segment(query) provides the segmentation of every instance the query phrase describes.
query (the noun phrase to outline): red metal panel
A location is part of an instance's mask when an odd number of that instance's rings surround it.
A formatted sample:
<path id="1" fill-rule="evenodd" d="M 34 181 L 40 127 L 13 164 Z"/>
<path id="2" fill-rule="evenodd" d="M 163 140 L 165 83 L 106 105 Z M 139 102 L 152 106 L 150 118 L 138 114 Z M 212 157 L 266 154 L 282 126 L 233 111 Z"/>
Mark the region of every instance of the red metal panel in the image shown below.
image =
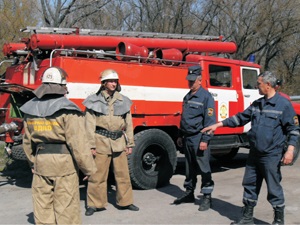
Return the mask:
<path id="1" fill-rule="evenodd" d="M 182 66 L 165 66 L 157 64 L 149 64 L 133 62 L 127 62 L 108 60 L 102 60 L 90 58 L 62 57 L 55 57 L 52 62 L 53 66 L 58 66 L 63 68 L 68 74 L 68 83 L 89 84 L 100 85 L 99 76 L 101 71 L 108 68 L 113 68 L 119 73 L 121 86 L 136 86 L 148 88 L 155 90 L 155 88 L 165 89 L 172 88 L 185 89 L 188 91 L 187 81 L 185 79 L 187 72 L 187 68 Z M 133 100 L 132 113 L 137 117 L 134 117 L 134 126 L 179 126 L 180 116 L 182 109 L 182 101 L 180 100 L 174 102 L 170 101 L 161 101 L 158 99 L 154 100 Z M 203 84 L 205 87 L 205 79 L 208 79 L 207 68 L 208 63 L 220 62 L 219 63 L 233 66 L 240 66 L 241 61 L 235 60 L 224 59 L 205 56 L 198 56 L 197 61 L 203 67 Z M 10 67 L 7 72 L 7 82 L 14 83 L 23 84 L 23 73 L 25 64 L 17 67 Z M 40 77 L 43 72 L 50 64 L 49 59 L 44 59 L 39 65 L 39 69 L 36 73 L 36 84 L 29 87 L 36 88 L 40 83 Z M 238 132 L 234 129 L 226 129 L 221 128 L 215 134 L 228 134 Z M 82 101 L 84 97 L 76 99 L 70 99 L 83 109 Z M 237 103 L 229 103 L 229 108 L 235 108 Z M 233 87 L 238 90 L 237 83 Z"/>
<path id="2" fill-rule="evenodd" d="M 300 115 L 300 103 L 296 102 L 292 102 L 293 107 L 297 115 Z"/>
<path id="3" fill-rule="evenodd" d="M 67 79 L 68 82 L 95 83 L 100 85 L 100 81 L 99 78 L 100 74 L 103 70 L 111 68 L 117 71 L 120 77 L 120 81 L 121 85 L 132 85 L 152 87 L 181 88 L 188 88 L 188 84 L 185 78 L 188 71 L 186 67 L 170 67 L 154 64 L 143 64 L 127 62 L 113 61 L 100 61 L 96 59 L 91 59 L 71 57 L 56 57 L 53 62 L 53 66 L 58 66 L 63 68 L 69 75 Z M 48 66 L 49 66 L 49 60 L 44 60 L 42 64 L 41 63 L 42 70 Z"/>

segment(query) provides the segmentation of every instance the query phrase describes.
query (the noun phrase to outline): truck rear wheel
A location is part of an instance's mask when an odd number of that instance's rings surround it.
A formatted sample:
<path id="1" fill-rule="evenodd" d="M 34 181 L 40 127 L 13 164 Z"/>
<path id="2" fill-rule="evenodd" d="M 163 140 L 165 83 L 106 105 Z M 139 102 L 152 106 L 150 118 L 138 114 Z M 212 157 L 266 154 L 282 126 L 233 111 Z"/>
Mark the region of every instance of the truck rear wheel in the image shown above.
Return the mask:
<path id="1" fill-rule="evenodd" d="M 173 174 L 175 170 L 177 161 L 177 156 L 176 147 L 173 141 L 169 135 L 163 131 L 158 129 L 149 129 L 135 134 L 135 146 L 133 150 L 131 155 L 129 155 L 128 159 L 130 175 L 133 186 L 140 189 L 151 189 L 163 186 L 169 183 L 169 181 Z"/>

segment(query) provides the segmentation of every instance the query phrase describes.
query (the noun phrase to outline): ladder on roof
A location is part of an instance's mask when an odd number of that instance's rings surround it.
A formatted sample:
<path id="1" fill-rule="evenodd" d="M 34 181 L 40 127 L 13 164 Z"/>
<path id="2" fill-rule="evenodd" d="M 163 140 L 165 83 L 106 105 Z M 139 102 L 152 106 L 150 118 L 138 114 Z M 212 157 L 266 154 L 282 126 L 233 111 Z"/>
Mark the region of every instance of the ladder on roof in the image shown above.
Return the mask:
<path id="1" fill-rule="evenodd" d="M 165 33 L 143 32 L 127 31 L 105 30 L 82 29 L 74 28 L 61 28 L 41 27 L 27 27 L 19 31 L 23 32 L 41 34 L 77 34 L 84 35 L 107 36 L 119 36 L 128 37 L 151 38 L 159 38 L 174 39 L 197 40 L 222 41 L 222 36 L 197 35 L 187 34 L 179 34 Z"/>

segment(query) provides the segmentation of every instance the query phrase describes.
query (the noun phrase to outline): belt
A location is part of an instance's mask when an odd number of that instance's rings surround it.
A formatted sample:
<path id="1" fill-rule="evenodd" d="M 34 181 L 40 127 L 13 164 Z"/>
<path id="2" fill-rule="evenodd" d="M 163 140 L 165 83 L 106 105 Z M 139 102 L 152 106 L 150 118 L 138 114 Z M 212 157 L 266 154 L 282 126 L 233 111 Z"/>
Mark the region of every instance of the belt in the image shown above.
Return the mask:
<path id="1" fill-rule="evenodd" d="M 70 152 L 66 144 L 67 143 L 40 143 L 36 145 L 37 153 L 38 154 L 70 154 Z"/>
<path id="2" fill-rule="evenodd" d="M 96 133 L 109 138 L 113 140 L 115 140 L 121 137 L 122 137 L 123 133 L 123 131 L 122 130 L 118 131 L 110 131 L 106 129 L 96 126 L 96 128 L 95 133 Z"/>

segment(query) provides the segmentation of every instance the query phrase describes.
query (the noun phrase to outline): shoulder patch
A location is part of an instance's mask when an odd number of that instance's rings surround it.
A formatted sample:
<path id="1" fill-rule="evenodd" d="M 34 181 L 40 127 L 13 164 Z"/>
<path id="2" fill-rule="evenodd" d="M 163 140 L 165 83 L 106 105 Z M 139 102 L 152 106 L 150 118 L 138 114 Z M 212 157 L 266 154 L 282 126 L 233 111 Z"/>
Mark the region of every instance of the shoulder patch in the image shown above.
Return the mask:
<path id="1" fill-rule="evenodd" d="M 214 114 L 214 109 L 212 108 L 208 108 L 207 112 L 208 116 L 213 116 Z"/>
<path id="2" fill-rule="evenodd" d="M 294 119 L 294 124 L 298 126 L 299 126 L 299 123 L 298 116 L 294 116 L 293 121 Z"/>

